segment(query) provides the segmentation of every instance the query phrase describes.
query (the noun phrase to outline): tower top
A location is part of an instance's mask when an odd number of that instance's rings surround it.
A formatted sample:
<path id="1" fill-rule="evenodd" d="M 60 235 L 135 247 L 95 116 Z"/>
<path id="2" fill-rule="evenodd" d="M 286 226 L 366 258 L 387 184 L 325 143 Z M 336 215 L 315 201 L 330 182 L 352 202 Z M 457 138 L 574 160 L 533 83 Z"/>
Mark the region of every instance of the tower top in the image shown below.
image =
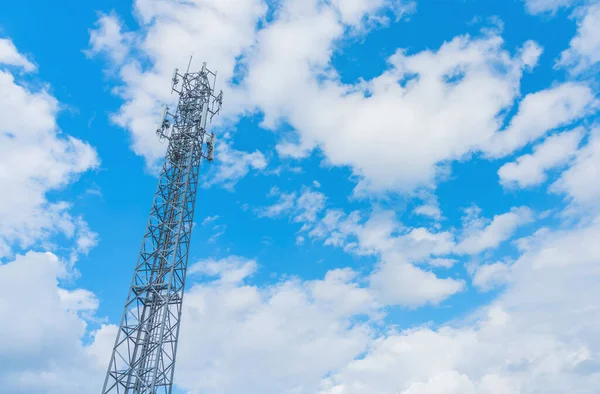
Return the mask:
<path id="1" fill-rule="evenodd" d="M 222 106 L 223 94 L 222 89 L 217 96 L 214 94 L 215 90 L 217 73 L 210 71 L 207 67 L 207 63 L 203 62 L 201 70 L 197 72 L 189 72 L 189 66 L 187 71 L 182 76 L 176 67 L 173 74 L 171 87 L 172 91 L 178 93 L 180 97 L 191 93 L 195 93 L 194 98 L 203 98 L 203 101 L 208 104 L 206 107 L 210 116 L 210 121 L 219 112 Z M 180 77 L 182 82 L 180 86 Z"/>
<path id="2" fill-rule="evenodd" d="M 213 117 L 218 114 L 222 106 L 223 94 L 222 90 L 215 96 L 216 73 L 209 70 L 205 61 L 200 71 L 196 72 L 189 72 L 189 70 L 182 74 L 175 68 L 171 81 L 171 91 L 179 94 L 179 103 L 175 113 L 170 113 L 166 104 L 163 109 L 158 128 L 156 132 L 161 140 L 170 139 L 178 135 L 185 135 L 197 138 L 208 145 L 204 156 L 207 160 L 212 161 L 214 148 L 215 134 L 208 134 L 205 139 L 207 121 L 212 121 Z"/>

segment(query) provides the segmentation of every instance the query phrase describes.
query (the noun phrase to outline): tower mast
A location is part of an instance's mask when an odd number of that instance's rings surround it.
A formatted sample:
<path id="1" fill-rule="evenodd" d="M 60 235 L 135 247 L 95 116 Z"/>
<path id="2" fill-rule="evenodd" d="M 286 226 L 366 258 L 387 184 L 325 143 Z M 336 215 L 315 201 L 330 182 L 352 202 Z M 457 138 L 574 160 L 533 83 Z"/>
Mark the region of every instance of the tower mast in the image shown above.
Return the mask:
<path id="1" fill-rule="evenodd" d="M 176 68 L 172 80 L 172 91 L 179 95 L 179 103 L 173 115 L 165 105 L 157 133 L 160 139 L 169 141 L 168 146 L 137 263 L 135 269 L 103 387 L 102 394 L 170 394 L 172 389 L 186 273 L 193 222 L 200 164 L 203 158 L 212 162 L 215 136 L 206 131 L 207 120 L 211 120 L 220 111 L 223 94 L 214 95 L 216 74 L 208 70 L 204 62 L 201 71 L 180 74 Z"/>

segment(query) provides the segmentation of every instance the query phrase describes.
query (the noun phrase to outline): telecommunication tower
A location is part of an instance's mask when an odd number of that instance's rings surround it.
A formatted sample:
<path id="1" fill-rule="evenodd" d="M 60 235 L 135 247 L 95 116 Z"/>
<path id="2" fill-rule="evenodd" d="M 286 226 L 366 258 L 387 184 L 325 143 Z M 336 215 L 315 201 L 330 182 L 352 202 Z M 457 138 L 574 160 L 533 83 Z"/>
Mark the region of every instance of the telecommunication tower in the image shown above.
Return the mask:
<path id="1" fill-rule="evenodd" d="M 211 120 L 220 111 L 223 94 L 214 95 L 216 74 L 208 70 L 205 62 L 200 72 L 187 72 L 181 75 L 176 68 L 172 80 L 172 92 L 178 93 L 179 101 L 175 113 L 171 114 L 165 105 L 157 133 L 161 140 L 168 140 L 168 146 L 137 263 L 135 269 L 103 387 L 102 394 L 171 394 L 172 388 L 188 258 L 200 166 L 203 157 L 210 162 L 213 158 L 215 136 L 206 131 L 207 119 Z"/>

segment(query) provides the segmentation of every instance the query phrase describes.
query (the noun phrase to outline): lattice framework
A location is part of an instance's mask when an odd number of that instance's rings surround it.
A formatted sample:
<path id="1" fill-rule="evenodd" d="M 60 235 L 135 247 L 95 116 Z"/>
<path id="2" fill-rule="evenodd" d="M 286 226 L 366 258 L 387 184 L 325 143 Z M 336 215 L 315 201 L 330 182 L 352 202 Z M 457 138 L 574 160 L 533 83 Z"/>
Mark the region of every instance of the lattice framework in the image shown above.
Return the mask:
<path id="1" fill-rule="evenodd" d="M 211 119 L 219 112 L 222 102 L 222 93 L 214 95 L 216 73 L 209 71 L 204 63 L 201 71 L 182 74 L 175 70 L 172 82 L 172 91 L 179 95 L 179 102 L 175 114 L 170 114 L 166 106 L 157 132 L 160 139 L 169 141 L 141 248 L 126 302 L 102 391 L 103 394 L 152 394 L 159 393 L 170 394 L 172 390 L 186 274 L 193 223 L 200 165 L 203 158 L 213 161 L 214 135 L 206 131 L 207 120 Z"/>

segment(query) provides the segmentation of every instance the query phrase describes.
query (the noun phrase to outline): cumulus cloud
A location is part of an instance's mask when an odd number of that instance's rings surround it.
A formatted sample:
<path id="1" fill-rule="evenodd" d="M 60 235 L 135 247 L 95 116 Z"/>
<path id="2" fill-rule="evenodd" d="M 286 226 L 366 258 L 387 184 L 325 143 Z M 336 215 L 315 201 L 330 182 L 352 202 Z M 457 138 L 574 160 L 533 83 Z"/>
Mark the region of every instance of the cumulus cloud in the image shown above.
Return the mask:
<path id="1" fill-rule="evenodd" d="M 431 186 L 440 174 L 440 166 L 444 163 L 462 158 L 473 152 L 482 151 L 493 157 L 503 156 L 542 136 L 551 129 L 562 126 L 589 113 L 593 94 L 586 85 L 567 84 L 528 95 L 520 103 L 518 113 L 504 130 L 500 130 L 499 114 L 513 106 L 519 96 L 520 80 L 524 70 L 530 70 L 537 62 L 542 49 L 535 43 L 528 41 L 517 54 L 511 54 L 503 48 L 503 40 L 492 32 L 475 38 L 460 35 L 437 49 L 410 54 L 401 49 L 388 59 L 388 68 L 379 76 L 355 85 L 342 84 L 329 64 L 333 43 L 343 36 L 343 28 L 329 12 L 306 5 L 300 13 L 284 12 L 282 17 L 258 32 L 256 49 L 248 56 L 248 71 L 242 85 L 249 93 L 250 99 L 265 115 L 264 126 L 276 128 L 279 121 L 287 121 L 297 130 L 299 139 L 296 148 L 285 140 L 278 153 L 298 157 L 316 146 L 322 150 L 330 164 L 350 167 L 360 180 L 356 192 L 377 190 L 408 191 L 420 186 Z M 321 43 L 316 46 L 296 46 L 283 57 L 278 49 L 288 41 L 295 41 L 306 28 L 305 39 Z M 554 114 L 541 123 L 537 122 L 541 111 Z"/>
<path id="2" fill-rule="evenodd" d="M 83 343 L 87 338 L 88 321 L 94 317 L 99 301 L 93 293 L 85 289 L 68 289 L 61 286 L 62 281 L 71 280 L 75 273 L 73 265 L 79 254 L 85 254 L 97 244 L 98 237 L 89 227 L 82 217 L 71 215 L 69 202 L 56 201 L 48 197 L 49 192 L 63 190 L 77 179 L 79 175 L 98 166 L 99 161 L 94 149 L 85 142 L 67 135 L 55 124 L 60 104 L 45 90 L 33 91 L 17 78 L 14 69 L 27 72 L 35 71 L 35 66 L 20 54 L 9 39 L 0 39 L 0 160 L 0 234 L 0 320 L 4 321 L 0 328 L 0 385 L 5 393 L 90 393 L 99 388 L 101 375 L 97 353 Z M 68 262 L 49 252 L 44 253 L 30 251 L 15 255 L 16 251 L 34 246 L 43 249 L 65 249 L 71 252 Z M 59 248 L 54 245 L 56 234 L 66 238 Z M 89 342 L 95 343 L 93 334 Z"/>
<path id="3" fill-rule="evenodd" d="M 495 263 L 478 266 L 473 277 L 473 285 L 481 290 L 486 291 L 493 289 L 495 287 L 500 286 L 508 282 L 510 273 L 510 267 L 507 263 L 497 262 Z"/>
<path id="4" fill-rule="evenodd" d="M 22 54 L 19 52 L 13 42 L 8 38 L 0 38 L 0 64 L 14 66 L 18 68 L 22 68 L 24 71 L 31 72 L 36 70 L 36 66 Z"/>
<path id="5" fill-rule="evenodd" d="M 213 259 L 197 262 L 189 267 L 188 272 L 191 275 L 199 274 L 211 277 L 219 277 L 220 283 L 231 284 L 236 284 L 240 283 L 256 271 L 257 267 L 256 261 L 247 259 L 237 256 L 230 256 L 220 260 L 213 260 Z"/>
<path id="6" fill-rule="evenodd" d="M 572 74 L 578 74 L 582 72 L 593 68 L 600 60 L 600 3 L 596 3 L 578 10 L 577 15 L 577 33 L 570 42 L 569 48 L 563 51 L 560 57 L 557 61 L 556 66 L 565 68 Z"/>
<path id="7" fill-rule="evenodd" d="M 599 343 L 594 336 L 600 321 L 600 308 L 593 302 L 600 273 L 598 269 L 599 254 L 590 256 L 580 247 L 593 248 L 593 243 L 588 243 L 589 238 L 578 244 L 568 241 L 578 233 L 597 234 L 599 228 L 595 225 L 541 234 L 513 266 L 512 282 L 506 292 L 490 305 L 474 313 L 471 318 L 434 328 L 419 327 L 391 333 L 374 341 L 367 355 L 350 363 L 343 369 L 324 380 L 320 394 L 357 394 L 367 392 L 390 393 L 519 393 L 534 394 L 551 392 L 555 393 L 575 391 L 592 393 L 596 388 Z M 565 265 L 559 266 L 537 266 L 536 261 L 545 260 L 543 252 L 551 247 Z"/>
<path id="8" fill-rule="evenodd" d="M 156 138 L 155 129 L 163 104 L 174 108 L 176 96 L 170 94 L 169 84 L 174 68 L 184 69 L 188 64 L 190 55 L 195 54 L 191 66 L 192 70 L 197 70 L 205 60 L 210 69 L 218 71 L 217 89 L 223 89 L 225 97 L 224 113 L 239 111 L 241 98 L 232 92 L 227 83 L 233 76 L 237 58 L 252 45 L 257 24 L 267 11 L 267 5 L 261 0 L 247 0 L 232 2 L 213 0 L 206 2 L 181 2 L 177 3 L 161 0 L 141 0 L 134 3 L 135 12 L 142 27 L 141 32 L 129 32 L 122 26 L 116 14 L 101 15 L 95 29 L 90 31 L 90 55 L 100 52 L 124 54 L 130 49 L 150 59 L 149 67 L 141 67 L 141 60 L 134 56 L 124 57 L 121 63 L 110 62 L 109 66 L 116 69 L 116 76 L 120 82 L 114 91 L 125 102 L 111 118 L 113 122 L 129 131 L 132 137 L 132 148 L 135 153 L 145 158 L 149 167 L 154 168 L 164 155 L 164 148 Z"/>
<path id="9" fill-rule="evenodd" d="M 354 271 L 346 268 L 329 271 L 322 279 L 303 281 L 296 279 L 283 280 L 264 287 L 252 286 L 249 279 L 257 267 L 254 261 L 241 258 L 227 258 L 202 272 L 215 279 L 194 284 L 186 294 L 178 368 L 178 386 L 191 392 L 222 393 L 246 392 L 266 394 L 285 393 L 354 394 L 373 392 L 385 394 L 508 393 L 535 394 L 573 391 L 593 393 L 597 386 L 600 342 L 595 339 L 600 320 L 600 308 L 594 303 L 600 272 L 597 264 L 600 259 L 595 240 L 600 234 L 599 219 L 591 223 L 556 231 L 540 231 L 531 239 L 520 243 L 522 255 L 510 266 L 510 282 L 500 281 L 502 269 L 492 268 L 480 283 L 509 285 L 499 298 L 474 312 L 466 319 L 443 324 L 381 331 L 376 329 L 385 303 L 377 302 L 373 291 L 358 284 L 361 280 Z M 550 257 L 561 264 L 542 264 Z M 367 320 L 356 318 L 367 315 Z"/>
<path id="10" fill-rule="evenodd" d="M 257 269 L 253 261 L 237 258 L 228 258 L 203 270 L 207 275 L 216 276 L 215 280 L 192 285 L 185 296 L 183 322 L 178 357 L 177 383 L 179 387 L 191 392 L 228 393 L 243 391 L 254 393 L 313 393 L 317 391 L 321 377 L 345 365 L 365 350 L 371 336 L 369 324 L 350 321 L 353 316 L 370 313 L 378 307 L 369 292 L 352 281 L 357 274 L 349 269 L 329 271 L 323 279 L 311 281 L 285 280 L 269 286 L 259 287 L 248 284 L 248 277 Z"/>
<path id="11" fill-rule="evenodd" d="M 396 18 L 399 19 L 405 15 L 414 12 L 416 8 L 416 4 L 413 0 L 408 1 L 388 0 L 360 0 L 356 1 L 332 0 L 332 3 L 341 17 L 341 22 L 349 26 L 358 27 L 377 22 L 379 23 L 386 22 L 385 16 L 376 11 L 390 9 L 394 13 Z"/>
<path id="12" fill-rule="evenodd" d="M 142 70 L 134 56 L 119 67 L 120 86 L 116 90 L 125 102 L 112 120 L 131 131 L 134 151 L 153 164 L 163 156 L 152 133 L 161 102 L 170 102 L 166 88 L 172 68 L 185 62 L 183 53 L 195 51 L 217 69 L 229 101 L 224 110 L 226 119 L 234 119 L 243 114 L 259 111 L 264 116 L 262 126 L 276 129 L 282 122 L 291 125 L 295 131 L 296 143 L 284 138 L 277 147 L 278 154 L 302 157 L 316 147 L 322 149 L 329 164 L 350 167 L 360 181 L 356 191 L 408 191 L 421 186 L 431 186 L 441 174 L 443 164 L 478 151 L 494 157 L 506 155 L 556 128 L 588 114 L 593 95 L 585 84 L 568 83 L 527 95 L 506 130 L 501 130 L 501 114 L 510 109 L 518 98 L 522 73 L 535 67 L 542 50 L 538 44 L 528 40 L 514 55 L 507 51 L 501 37 L 489 31 L 476 37 L 458 36 L 436 49 L 410 54 L 401 48 L 389 58 L 387 69 L 372 79 L 355 84 L 343 84 L 330 62 L 337 43 L 386 21 L 385 15 L 391 8 L 400 17 L 413 9 L 412 1 L 328 2 L 290 0 L 279 3 L 268 22 L 258 23 L 268 10 L 267 4 L 257 0 L 245 0 L 234 5 L 224 2 L 166 4 L 158 0 L 142 0 L 135 5 L 144 28 L 136 32 L 133 47 L 151 59 L 149 67 Z M 101 16 L 98 29 L 92 32 L 91 48 L 112 41 L 117 53 L 124 38 L 117 37 L 118 28 L 108 31 Z"/>
<path id="13" fill-rule="evenodd" d="M 549 170 L 567 163 L 574 155 L 580 142 L 584 135 L 583 129 L 576 129 L 574 130 L 554 135 L 547 138 L 541 143 L 535 146 L 532 154 L 528 154 L 518 157 L 515 161 L 504 164 L 498 171 L 501 183 L 506 187 L 519 187 L 523 188 L 536 186 L 542 183 L 546 180 L 546 172 Z"/>
<path id="14" fill-rule="evenodd" d="M 58 281 L 69 275 L 69 266 L 51 253 L 28 252 L 5 264 L 0 264 L 0 315 L 5 323 L 0 326 L 0 383 L 5 393 L 90 393 L 100 388 L 102 375 L 105 365 L 100 369 L 100 361 L 90 349 L 82 344 L 87 327 L 86 317 L 94 314 L 98 306 L 98 301 L 92 293 L 83 289 L 67 290 L 59 286 Z"/>
<path id="15" fill-rule="evenodd" d="M 390 304 L 397 304 L 414 307 L 429 303 L 437 304 L 464 289 L 464 281 L 451 278 L 440 278 L 436 274 L 417 267 L 416 263 L 427 263 L 431 266 L 446 266 L 451 265 L 451 259 L 441 260 L 432 259 L 432 256 L 450 254 L 455 246 L 453 233 L 445 232 L 433 233 L 424 228 L 404 228 L 395 218 L 395 214 L 390 211 L 374 212 L 365 222 L 357 211 L 348 215 L 338 210 L 327 210 L 317 223 L 304 225 L 303 230 L 312 238 L 322 240 L 324 244 L 342 248 L 346 252 L 358 255 L 375 255 L 380 260 L 369 277 L 371 287 L 381 301 Z"/>
<path id="16" fill-rule="evenodd" d="M 416 265 L 426 265 L 430 267 L 450 267 L 457 261 L 451 258 L 433 257 L 451 254 L 455 247 L 454 234 L 447 232 L 433 232 L 423 227 L 416 228 L 403 226 L 396 218 L 393 211 L 374 211 L 367 218 L 357 210 L 348 214 L 339 209 L 326 209 L 326 198 L 323 194 L 305 187 L 300 194 L 293 192 L 287 193 L 273 187 L 269 195 L 278 197 L 278 202 L 270 206 L 256 210 L 258 215 L 272 218 L 285 216 L 302 225 L 296 240 L 298 245 L 304 243 L 307 238 L 320 241 L 325 245 L 341 248 L 345 252 L 359 256 L 375 256 L 379 261 L 368 277 L 370 288 L 382 303 L 397 304 L 414 307 L 429 303 L 437 304 L 464 288 L 464 281 L 451 278 L 441 278 Z"/>
<path id="17" fill-rule="evenodd" d="M 569 124 L 573 121 L 593 112 L 597 107 L 593 91 L 589 86 L 578 83 L 568 82 L 561 85 L 527 95 L 523 99 L 519 105 L 519 111 L 512 119 L 507 128 L 493 137 L 485 149 L 486 153 L 492 157 L 502 157 L 527 144 L 536 140 L 549 131 Z"/>
<path id="18" fill-rule="evenodd" d="M 415 307 L 421 306 L 425 304 L 431 304 L 436 305 L 451 296 L 464 290 L 466 283 L 462 280 L 458 280 L 451 278 L 440 278 L 434 273 L 423 270 L 411 264 L 405 263 L 397 256 L 389 261 L 384 259 L 376 271 L 371 275 L 370 280 L 371 285 L 379 294 L 381 301 L 387 304 Z"/>
<path id="19" fill-rule="evenodd" d="M 526 207 L 515 207 L 509 212 L 497 215 L 490 219 L 482 218 L 478 208 L 469 209 L 464 219 L 464 225 L 459 235 L 448 231 L 433 232 L 423 227 L 406 227 L 396 220 L 394 211 L 375 211 L 365 221 L 357 210 L 348 215 L 342 211 L 333 209 L 324 210 L 316 222 L 304 222 L 301 232 L 305 232 L 311 238 L 321 240 L 324 244 L 342 248 L 347 252 L 361 256 L 373 255 L 378 257 L 378 262 L 369 277 L 371 288 L 382 303 L 415 307 L 429 303 L 438 304 L 451 296 L 464 290 L 466 285 L 465 280 L 454 278 L 445 278 L 418 266 L 423 265 L 436 268 L 450 268 L 458 261 L 448 256 L 455 254 L 471 255 L 497 248 L 501 243 L 510 239 L 519 227 L 532 222 L 534 218 L 534 212 Z M 484 288 L 491 279 L 483 277 L 481 272 L 477 280 Z"/>
<path id="20" fill-rule="evenodd" d="M 389 68 L 381 75 L 359 86 L 342 85 L 334 79 L 319 83 L 312 70 L 316 67 L 326 67 L 331 47 L 311 48 L 311 53 L 292 53 L 287 60 L 276 55 L 276 49 L 285 38 L 280 30 L 288 32 L 287 26 L 311 26 L 311 35 L 317 34 L 323 28 L 322 36 L 314 41 L 331 42 L 337 33 L 326 13 L 294 17 L 299 21 L 278 21 L 260 33 L 257 52 L 250 62 L 246 83 L 253 99 L 265 113 L 269 122 L 284 117 L 299 131 L 301 144 L 309 147 L 317 145 L 322 149 L 331 164 L 351 167 L 362 181 L 357 190 L 409 190 L 418 186 L 431 184 L 438 174 L 438 164 L 448 160 L 457 159 L 485 144 L 498 129 L 497 115 L 499 111 L 511 104 L 517 92 L 523 65 L 521 57 L 512 57 L 502 49 L 502 40 L 495 35 L 477 39 L 459 36 L 435 51 L 424 51 L 411 56 L 400 50 L 388 60 Z M 274 80 L 274 76 L 283 81 L 294 81 L 292 88 Z M 495 71 L 500 64 L 508 71 L 503 75 Z M 266 86 L 263 81 L 267 75 L 272 79 Z M 309 105 L 297 106 L 298 101 Z"/>
<path id="21" fill-rule="evenodd" d="M 95 151 L 90 145 L 78 139 L 62 134 L 55 122 L 60 103 L 45 90 L 33 91 L 18 82 L 10 71 L 1 67 L 8 64 L 29 72 L 34 69 L 31 63 L 18 53 L 10 40 L 4 38 L 0 43 L 0 89 L 3 93 L 0 97 L 0 189 L 11 191 L 0 195 L 0 258 L 9 255 L 13 246 L 27 248 L 37 242 L 46 241 L 54 234 L 61 233 L 71 238 L 78 235 L 80 243 L 78 247 L 84 253 L 89 247 L 93 235 L 84 221 L 69 214 L 69 204 L 62 201 L 52 201 L 47 198 L 47 192 L 64 189 L 81 174 L 98 166 L 99 160 Z"/>
<path id="22" fill-rule="evenodd" d="M 325 207 L 326 196 L 322 193 L 313 190 L 307 187 L 303 187 L 301 193 L 291 192 L 292 193 L 281 192 L 277 187 L 273 187 L 267 197 L 277 197 L 278 201 L 274 204 L 257 210 L 258 215 L 261 216 L 274 218 L 283 215 L 288 215 L 292 217 L 293 221 L 302 223 L 309 222 L 316 222 L 317 216 Z"/>
<path id="23" fill-rule="evenodd" d="M 454 264 L 458 262 L 458 260 L 450 258 L 433 258 L 429 260 L 427 260 L 427 264 L 428 264 L 434 267 L 438 267 L 449 268 L 453 266 Z"/>
<path id="24" fill-rule="evenodd" d="M 551 187 L 553 191 L 566 194 L 571 201 L 578 205 L 589 208 L 597 205 L 598 198 L 600 195 L 600 184 L 591 180 L 599 178 L 600 160 L 600 128 L 596 127 L 590 133 L 587 144 L 577 151 L 575 158 L 572 164 Z"/>
<path id="25" fill-rule="evenodd" d="M 295 206 L 296 193 L 283 193 L 275 186 L 269 191 L 268 197 L 276 196 L 278 197 L 278 201 L 270 206 L 259 209 L 257 212 L 260 216 L 269 217 L 273 218 L 285 213 L 289 213 Z"/>
<path id="26" fill-rule="evenodd" d="M 217 145 L 215 151 L 215 159 L 210 165 L 216 168 L 209 172 L 206 178 L 205 186 L 219 185 L 229 190 L 233 190 L 235 184 L 252 170 L 260 171 L 265 169 L 267 165 L 267 161 L 263 153 L 257 150 L 251 153 L 234 149 L 231 145 L 231 141 L 224 141 Z"/>
<path id="27" fill-rule="evenodd" d="M 592 265 L 600 260 L 600 246 L 594 241 L 594 237 L 600 232 L 600 217 L 594 216 L 587 225 L 582 225 L 566 230 L 548 231 L 539 231 L 526 239 L 520 246 L 523 252 L 523 254 L 517 262 L 525 262 L 537 270 L 555 268 L 565 268 L 579 265 L 588 268 Z"/>
<path id="28" fill-rule="evenodd" d="M 421 215 L 430 217 L 436 220 L 440 220 L 442 218 L 442 214 L 440 209 L 438 205 L 430 204 L 424 204 L 426 205 L 421 205 L 416 208 L 415 209 L 415 213 Z"/>
<path id="29" fill-rule="evenodd" d="M 250 284 L 257 262 L 240 257 L 204 261 L 190 268 L 191 274 L 214 278 L 192 286 L 186 296 L 178 369 L 178 384 L 191 392 L 228 393 L 236 392 L 349 394 L 369 392 L 403 394 L 464 392 L 494 394 L 505 393 L 592 392 L 597 388 L 599 309 L 590 300 L 597 300 L 597 220 L 580 227 L 541 231 L 517 243 L 522 255 L 512 264 L 480 266 L 474 271 L 473 284 L 483 290 L 507 284 L 502 296 L 464 321 L 384 333 L 372 329 L 382 309 L 396 304 L 411 307 L 439 303 L 466 287 L 464 279 L 438 276 L 436 269 L 454 264 L 453 254 L 473 255 L 499 247 L 536 216 L 529 208 L 519 207 L 485 220 L 475 210 L 466 218 L 464 231 L 454 232 L 408 227 L 398 221 L 394 212 L 376 211 L 368 214 L 324 208 L 324 195 L 309 194 L 299 203 L 301 194 L 272 191 L 278 202 L 260 212 L 266 216 L 288 215 L 302 224 L 301 239 L 316 239 L 356 255 L 377 257 L 375 269 L 363 276 L 349 269 L 330 271 L 321 280 L 309 281 L 291 279 L 260 287 Z M 199 50 L 219 71 L 231 100 L 225 117 L 251 112 L 264 114 L 263 127 L 277 129 L 281 123 L 290 123 L 298 138 L 281 141 L 278 154 L 301 157 L 318 146 L 329 164 L 349 167 L 360 181 L 357 191 L 406 191 L 423 186 L 432 186 L 447 163 L 482 151 L 487 158 L 504 157 L 594 111 L 594 92 L 584 83 L 568 82 L 520 97 L 520 77 L 536 65 L 542 47 L 527 41 L 515 54 L 506 49 L 499 33 L 459 36 L 434 49 L 413 53 L 399 49 L 379 76 L 356 84 L 343 84 L 330 62 L 336 43 L 378 21 L 389 2 L 324 2 L 296 0 L 280 2 L 268 20 L 257 23 L 268 11 L 261 1 L 172 3 L 161 0 L 140 0 L 134 5 L 143 28 L 136 34 L 136 47 L 151 61 L 144 70 L 132 59 L 119 67 L 119 94 L 125 102 L 113 119 L 133 134 L 133 150 L 151 162 L 160 158 L 152 131 L 160 102 L 170 100 L 161 89 L 174 67 L 185 63 L 186 51 Z M 592 201 L 593 186 L 585 190 L 582 179 L 594 179 L 594 141 L 592 137 L 554 187 L 574 199 Z M 553 11 L 567 2 L 529 1 L 530 12 Z M 550 168 L 540 152 L 536 168 Z M 438 212 L 430 208 L 416 212 L 438 218 Z M 500 116 L 514 108 L 517 114 L 508 120 Z"/>
<path id="30" fill-rule="evenodd" d="M 407 226 L 397 220 L 395 212 L 388 210 L 375 210 L 367 217 L 357 210 L 347 215 L 343 210 L 326 208 L 325 198 L 321 193 L 305 188 L 302 196 L 311 195 L 310 201 L 318 201 L 317 208 L 310 211 L 302 208 L 295 192 L 285 193 L 274 187 L 270 194 L 279 198 L 278 203 L 256 211 L 259 216 L 277 217 L 285 215 L 302 224 L 298 244 L 304 243 L 306 237 L 321 241 L 326 245 L 340 248 L 348 253 L 360 256 L 376 256 L 378 261 L 369 276 L 371 288 L 383 303 L 417 307 L 428 303 L 437 304 L 466 288 L 465 280 L 458 278 L 444 278 L 426 268 L 450 268 L 457 262 L 456 255 L 474 255 L 497 248 L 504 242 L 510 240 L 519 228 L 534 221 L 536 214 L 529 207 L 514 207 L 508 212 L 496 215 L 490 219 L 481 216 L 481 211 L 478 207 L 467 208 L 460 231 L 433 231 L 424 227 Z M 497 279 L 484 278 L 486 272 L 479 272 L 476 286 L 483 288 Z"/>
<path id="31" fill-rule="evenodd" d="M 576 0 L 524 0 L 526 9 L 529 13 L 534 14 L 548 13 L 553 14 L 561 8 L 565 8 L 571 6 Z"/>
<path id="32" fill-rule="evenodd" d="M 130 33 L 124 33 L 122 23 L 115 13 L 105 14 L 101 13 L 96 23 L 96 28 L 89 31 L 90 37 L 89 41 L 90 49 L 83 52 L 89 57 L 92 57 L 101 54 L 108 56 L 110 60 L 116 64 L 121 64 L 129 53 L 133 37 Z"/>
<path id="33" fill-rule="evenodd" d="M 490 305 L 473 312 L 468 319 L 435 326 L 414 327 L 401 330 L 390 329 L 383 332 L 377 329 L 385 304 L 374 289 L 362 286 L 356 272 L 347 268 L 328 271 L 322 279 L 312 280 L 286 279 L 261 287 L 250 284 L 258 266 L 256 260 L 234 257 L 200 262 L 191 266 L 191 284 L 185 298 L 178 364 L 177 386 L 188 391 L 227 394 L 241 391 L 265 394 L 287 393 L 354 394 L 376 392 L 384 394 L 509 393 L 536 394 L 574 390 L 591 393 L 595 390 L 598 376 L 597 367 L 600 344 L 596 339 L 600 318 L 600 309 L 593 303 L 600 274 L 598 267 L 600 252 L 595 241 L 600 234 L 597 217 L 592 223 L 555 231 L 539 231 L 533 236 L 518 243 L 522 254 L 511 266 L 507 290 Z M 482 287 L 506 283 L 506 268 L 495 264 L 476 280 Z M 96 341 L 102 341 L 102 334 L 111 333 L 111 326 L 96 334 Z M 196 284 L 194 275 L 205 276 Z M 427 292 L 432 290 L 426 286 L 419 291 Z"/>
<path id="34" fill-rule="evenodd" d="M 483 221 L 478 214 L 478 210 L 471 214 L 467 215 L 465 226 L 461 240 L 456 247 L 455 252 L 463 254 L 475 254 L 491 248 L 495 248 L 505 241 L 511 238 L 515 231 L 518 227 L 533 221 L 534 217 L 533 211 L 527 207 L 512 208 L 510 212 L 494 216 L 495 217 L 485 226 Z"/>

